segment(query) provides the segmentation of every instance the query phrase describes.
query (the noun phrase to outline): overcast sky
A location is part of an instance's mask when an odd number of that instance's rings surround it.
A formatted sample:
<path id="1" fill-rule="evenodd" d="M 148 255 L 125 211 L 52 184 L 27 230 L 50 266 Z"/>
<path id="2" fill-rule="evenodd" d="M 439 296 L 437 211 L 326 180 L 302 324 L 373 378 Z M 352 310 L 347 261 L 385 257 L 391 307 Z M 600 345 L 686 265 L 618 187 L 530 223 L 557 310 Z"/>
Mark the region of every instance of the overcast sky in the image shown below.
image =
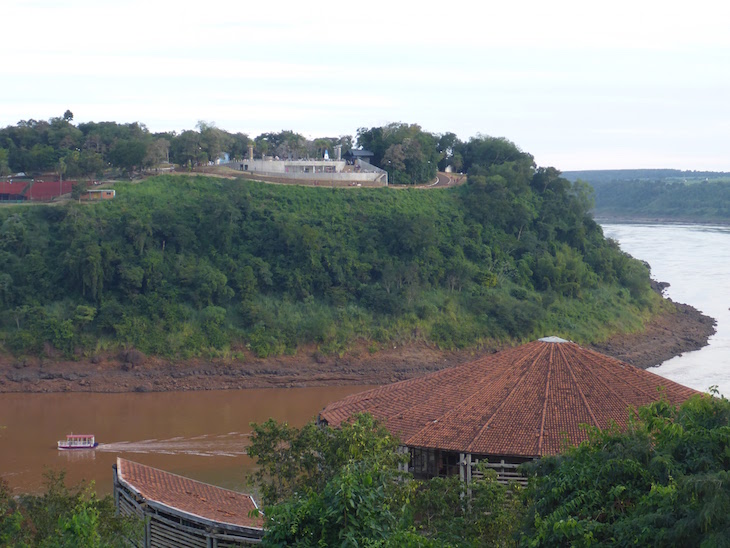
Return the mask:
<path id="1" fill-rule="evenodd" d="M 623 0 L 602 3 L 581 1 L 429 1 L 308 2 L 284 0 L 277 2 L 159 0 L 3 0 L 0 96 L 0 126 L 14 125 L 21 119 L 49 119 L 71 109 L 76 123 L 90 121 L 142 122 L 152 131 L 193 129 L 200 119 L 232 132 L 258 133 L 290 129 L 310 137 L 355 134 L 358 127 L 380 126 L 390 122 L 417 123 L 434 134 L 452 131 L 464 140 L 478 133 L 506 137 L 534 156 L 538 165 L 562 169 L 665 168 L 730 171 L 730 36 L 727 5 L 719 1 Z"/>

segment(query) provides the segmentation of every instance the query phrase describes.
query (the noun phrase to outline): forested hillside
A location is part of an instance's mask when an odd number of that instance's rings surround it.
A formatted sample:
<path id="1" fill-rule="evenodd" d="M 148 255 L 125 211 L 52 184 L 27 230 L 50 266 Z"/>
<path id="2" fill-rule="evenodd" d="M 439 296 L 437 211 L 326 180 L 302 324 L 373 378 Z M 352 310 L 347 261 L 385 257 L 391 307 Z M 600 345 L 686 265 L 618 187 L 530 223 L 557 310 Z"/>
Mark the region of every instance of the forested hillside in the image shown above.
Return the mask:
<path id="1" fill-rule="evenodd" d="M 588 182 L 595 190 L 595 213 L 598 217 L 646 220 L 667 220 L 730 223 L 730 173 L 669 170 L 607 170 L 603 171 L 565 172 L 565 177 L 572 180 L 582 180 Z"/>
<path id="2" fill-rule="evenodd" d="M 383 344 L 427 340 L 446 348 L 472 347 L 488 341 L 530 338 L 554 333 L 582 343 L 606 337 L 611 332 L 636 328 L 662 304 L 650 290 L 647 268 L 604 239 L 600 228 L 588 215 L 591 204 L 583 184 L 571 184 L 554 169 L 535 169 L 532 157 L 504 139 L 478 137 L 468 142 L 469 183 L 453 190 L 332 189 L 285 186 L 197 177 L 169 176 L 116 185 L 117 199 L 103 204 L 0 208 L 0 316 L 3 348 L 16 354 L 88 355 L 122 346 L 160 355 L 182 356 L 231 354 L 246 347 L 260 356 L 293 352 L 313 342 L 324 353 L 343 352 L 355 341 L 366 341 L 374 352 Z"/>

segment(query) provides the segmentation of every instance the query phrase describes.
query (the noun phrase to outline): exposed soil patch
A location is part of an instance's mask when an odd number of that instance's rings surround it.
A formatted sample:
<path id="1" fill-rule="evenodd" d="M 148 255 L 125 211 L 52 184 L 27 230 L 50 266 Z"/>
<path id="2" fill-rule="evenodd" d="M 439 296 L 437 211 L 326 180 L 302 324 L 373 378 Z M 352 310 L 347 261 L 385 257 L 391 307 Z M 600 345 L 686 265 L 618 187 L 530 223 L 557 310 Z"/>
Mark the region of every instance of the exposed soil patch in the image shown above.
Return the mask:
<path id="1" fill-rule="evenodd" d="M 593 349 L 641 368 L 646 368 L 658 365 L 671 358 L 707 345 L 709 337 L 715 333 L 715 320 L 686 304 L 674 303 L 676 308 L 676 313 L 659 316 L 641 333 L 614 336 L 604 343 L 590 345 Z"/>
<path id="2" fill-rule="evenodd" d="M 135 392 L 324 386 L 391 383 L 469 361 L 497 350 L 492 348 L 476 352 L 445 352 L 422 342 L 411 345 L 384 349 L 371 354 L 363 344 L 344 357 L 323 356 L 313 349 L 302 351 L 296 356 L 287 356 L 265 359 L 247 358 L 245 362 L 192 360 L 177 362 L 147 357 L 135 351 L 95 357 L 87 361 L 55 361 L 35 359 L 21 360 L 6 356 L 0 357 L 0 392 Z M 642 334 L 617 335 L 604 343 L 591 346 L 596 350 L 643 368 L 653 366 L 681 353 L 701 348 L 715 331 L 714 320 L 687 305 L 677 304 L 676 311 L 656 318 Z"/>

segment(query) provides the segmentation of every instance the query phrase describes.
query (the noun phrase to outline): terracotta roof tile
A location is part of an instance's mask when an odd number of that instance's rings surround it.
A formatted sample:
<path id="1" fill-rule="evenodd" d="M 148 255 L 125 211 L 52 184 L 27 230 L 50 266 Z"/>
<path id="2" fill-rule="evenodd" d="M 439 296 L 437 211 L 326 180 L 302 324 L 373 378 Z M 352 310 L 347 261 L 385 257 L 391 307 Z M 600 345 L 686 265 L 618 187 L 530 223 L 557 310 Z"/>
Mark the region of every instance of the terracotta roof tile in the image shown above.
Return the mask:
<path id="1" fill-rule="evenodd" d="M 537 341 L 500 352 L 467 364 L 349 396 L 326 407 L 319 416 L 335 427 L 357 412 L 368 412 L 380 420 L 407 446 L 437 448 L 471 453 L 536 457 L 560 452 L 565 440 L 575 445 L 587 437 L 582 424 L 605 428 L 612 422 L 625 426 L 630 410 L 661 398 L 660 386 L 670 403 L 679 404 L 698 392 L 657 375 L 560 339 Z"/>
<path id="2" fill-rule="evenodd" d="M 249 517 L 249 512 L 257 507 L 251 496 L 203 483 L 147 466 L 117 457 L 117 471 L 119 479 L 149 501 L 154 501 L 187 513 L 213 521 L 251 528 L 263 528 L 263 516 Z"/>

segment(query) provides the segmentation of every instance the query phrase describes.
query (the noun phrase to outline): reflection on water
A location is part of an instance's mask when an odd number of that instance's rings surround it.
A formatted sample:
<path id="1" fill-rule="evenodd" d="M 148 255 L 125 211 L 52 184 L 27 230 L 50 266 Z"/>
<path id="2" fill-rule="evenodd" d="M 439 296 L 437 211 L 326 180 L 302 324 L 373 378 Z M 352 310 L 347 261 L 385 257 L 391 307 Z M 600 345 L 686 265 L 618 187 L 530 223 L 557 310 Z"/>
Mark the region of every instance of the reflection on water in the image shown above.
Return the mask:
<path id="1" fill-rule="evenodd" d="M 651 371 L 699 390 L 706 391 L 712 386 L 717 386 L 722 394 L 730 396 L 730 295 L 730 227 L 690 225 L 632 224 L 607 224 L 602 226 L 606 235 L 617 240 L 623 250 L 651 265 L 653 279 L 670 283 L 667 293 L 673 300 L 691 305 L 717 320 L 717 332 L 703 349 L 673 358 Z"/>
<path id="2" fill-rule="evenodd" d="M 0 474 L 15 492 L 40 492 L 43 487 L 43 474 L 46 469 L 66 470 L 69 485 L 84 480 L 93 481 L 99 494 L 110 493 L 112 486 L 112 467 L 118 455 L 151 466 L 231 489 L 245 489 L 245 475 L 253 466 L 246 453 L 252 422 L 262 423 L 271 417 L 299 427 L 313 418 L 327 403 L 371 387 L 348 386 L 287 389 L 190 392 L 175 393 L 83 394 L 0 394 L 0 424 L 6 427 L 0 432 Z M 94 450 L 57 451 L 56 441 L 72 431 L 93 433 L 100 445 Z"/>
<path id="3" fill-rule="evenodd" d="M 82 450 L 58 450 L 58 457 L 62 462 L 77 463 L 84 461 L 93 461 L 96 457 L 96 449 L 84 449 Z"/>

